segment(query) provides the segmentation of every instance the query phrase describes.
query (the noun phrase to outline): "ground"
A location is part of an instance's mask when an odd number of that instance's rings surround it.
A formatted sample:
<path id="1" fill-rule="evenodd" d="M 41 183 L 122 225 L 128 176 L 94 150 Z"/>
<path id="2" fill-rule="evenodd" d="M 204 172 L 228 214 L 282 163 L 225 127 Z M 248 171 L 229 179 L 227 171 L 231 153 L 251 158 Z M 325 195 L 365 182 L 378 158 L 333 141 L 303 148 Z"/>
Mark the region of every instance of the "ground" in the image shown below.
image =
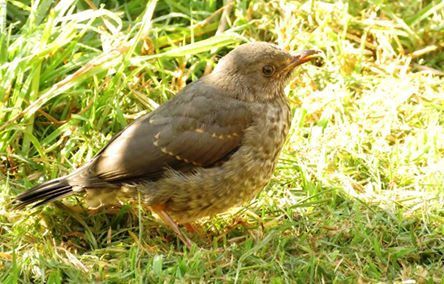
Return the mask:
<path id="1" fill-rule="evenodd" d="M 310 282 L 370 282 L 441 283 L 444 278 L 444 28 L 444 2 L 440 1 L 293 1 L 227 1 L 225 6 L 219 1 L 122 1 L 41 1 L 10 1 L 0 0 L 0 200 L 0 279 L 1 283 L 122 282 L 168 282 L 181 281 L 303 283 Z M 83 209 L 81 196 L 36 209 L 13 211 L 10 204 L 15 195 L 42 181 L 66 174 L 94 156 L 109 139 L 131 121 L 166 101 L 185 85 L 210 71 L 221 56 L 239 44 L 255 40 L 274 42 L 289 50 L 320 49 L 325 55 L 323 66 L 303 65 L 286 91 L 292 107 L 293 118 L 291 132 L 272 181 L 251 204 L 198 223 L 195 232 L 187 233 L 196 245 L 189 251 L 176 238 L 173 233 L 137 204 L 92 213 Z"/>

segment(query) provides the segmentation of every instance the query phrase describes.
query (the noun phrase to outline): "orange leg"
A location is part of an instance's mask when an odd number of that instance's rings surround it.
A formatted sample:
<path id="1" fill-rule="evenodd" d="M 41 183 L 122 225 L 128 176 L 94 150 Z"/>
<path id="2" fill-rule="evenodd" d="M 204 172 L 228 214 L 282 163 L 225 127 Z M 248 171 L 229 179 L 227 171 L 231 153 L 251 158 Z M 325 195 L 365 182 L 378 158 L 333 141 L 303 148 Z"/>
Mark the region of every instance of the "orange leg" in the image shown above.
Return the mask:
<path id="1" fill-rule="evenodd" d="M 197 230 L 194 225 L 190 223 L 187 223 L 183 224 L 183 225 L 188 232 L 191 233 L 196 233 L 197 231 Z"/>
<path id="2" fill-rule="evenodd" d="M 153 212 L 155 212 L 162 220 L 162 221 L 174 231 L 179 239 L 190 249 L 192 245 L 192 243 L 190 239 L 183 234 L 180 230 L 178 226 L 175 222 L 168 214 L 164 209 L 163 206 L 152 206 L 151 208 Z"/>

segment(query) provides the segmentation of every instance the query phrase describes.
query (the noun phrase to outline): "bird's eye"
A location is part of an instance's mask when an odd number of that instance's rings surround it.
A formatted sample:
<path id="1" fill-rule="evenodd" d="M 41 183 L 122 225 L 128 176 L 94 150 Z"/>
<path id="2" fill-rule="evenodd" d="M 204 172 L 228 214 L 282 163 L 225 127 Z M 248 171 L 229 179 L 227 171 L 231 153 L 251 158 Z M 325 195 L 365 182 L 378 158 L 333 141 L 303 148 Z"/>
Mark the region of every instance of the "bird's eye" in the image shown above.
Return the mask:
<path id="1" fill-rule="evenodd" d="M 275 67 L 272 65 L 267 65 L 263 66 L 262 70 L 263 74 L 267 77 L 269 77 L 273 75 L 275 71 Z"/>

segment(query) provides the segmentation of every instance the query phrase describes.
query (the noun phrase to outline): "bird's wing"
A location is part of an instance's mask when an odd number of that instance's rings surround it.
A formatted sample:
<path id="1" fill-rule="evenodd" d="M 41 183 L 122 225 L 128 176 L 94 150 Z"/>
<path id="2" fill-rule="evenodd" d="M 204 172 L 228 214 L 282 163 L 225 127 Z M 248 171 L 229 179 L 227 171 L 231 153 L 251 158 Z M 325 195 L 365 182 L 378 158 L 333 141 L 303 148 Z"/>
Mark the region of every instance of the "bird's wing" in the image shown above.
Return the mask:
<path id="1" fill-rule="evenodd" d="M 182 171 L 187 171 L 197 167 L 210 167 L 220 161 L 225 159 L 239 148 L 245 130 L 251 123 L 251 114 L 244 104 L 239 101 L 217 93 L 216 89 L 195 84 L 191 84 L 173 99 L 153 112 L 138 119 L 121 132 L 98 154 L 89 169 L 91 175 L 107 182 L 120 182 L 140 178 L 151 180 L 155 180 L 162 176 L 166 169 L 170 168 Z"/>

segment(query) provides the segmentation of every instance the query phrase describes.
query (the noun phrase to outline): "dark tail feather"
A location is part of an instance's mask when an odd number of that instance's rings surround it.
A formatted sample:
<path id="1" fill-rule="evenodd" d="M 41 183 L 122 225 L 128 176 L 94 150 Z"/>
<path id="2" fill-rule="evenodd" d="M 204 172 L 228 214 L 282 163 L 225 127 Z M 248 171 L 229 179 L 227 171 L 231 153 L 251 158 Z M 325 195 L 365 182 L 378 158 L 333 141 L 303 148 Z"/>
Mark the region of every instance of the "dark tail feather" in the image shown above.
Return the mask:
<path id="1" fill-rule="evenodd" d="M 17 196 L 13 203 L 15 209 L 21 209 L 31 204 L 35 203 L 33 207 L 39 206 L 62 197 L 73 193 L 72 187 L 67 180 L 65 176 L 61 178 L 55 179 L 36 186 L 33 188 Z"/>

